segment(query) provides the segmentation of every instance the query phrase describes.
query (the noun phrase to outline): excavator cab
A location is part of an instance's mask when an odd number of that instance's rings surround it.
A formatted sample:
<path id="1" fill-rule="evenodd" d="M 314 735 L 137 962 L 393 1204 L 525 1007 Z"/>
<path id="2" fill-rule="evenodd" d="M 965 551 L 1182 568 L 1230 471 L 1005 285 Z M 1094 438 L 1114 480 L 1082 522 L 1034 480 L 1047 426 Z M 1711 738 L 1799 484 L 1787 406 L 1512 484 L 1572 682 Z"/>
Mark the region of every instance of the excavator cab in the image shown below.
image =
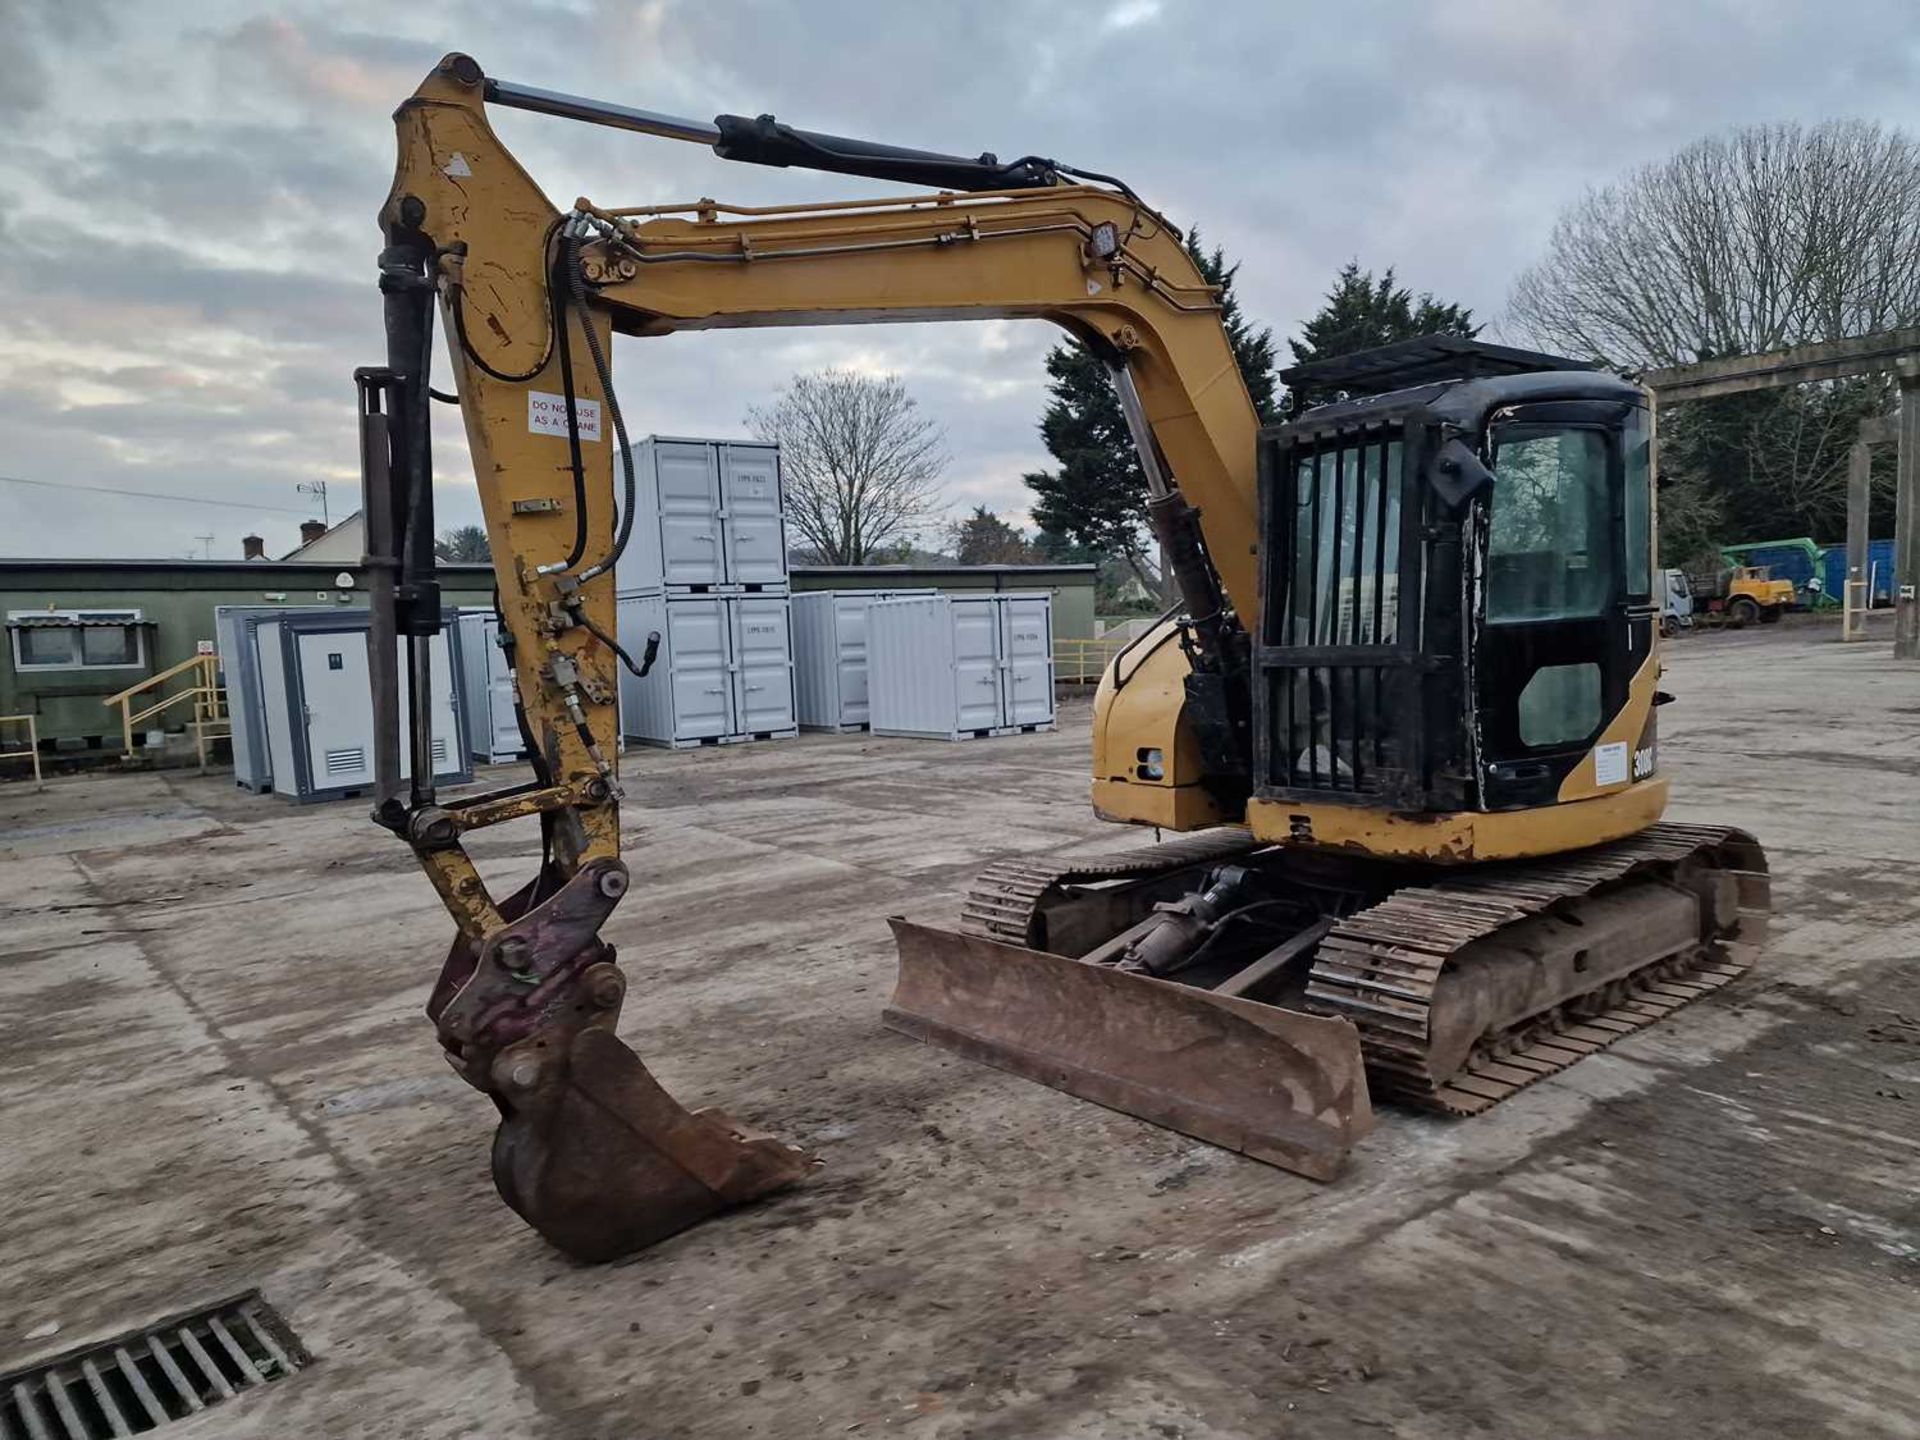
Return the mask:
<path id="1" fill-rule="evenodd" d="M 1294 373 L 1297 384 L 1319 367 L 1381 383 L 1471 360 L 1480 374 L 1344 398 L 1262 433 L 1262 608 L 1255 665 L 1256 812 L 1288 807 L 1287 839 L 1313 843 L 1315 806 L 1348 806 L 1405 814 L 1528 811 L 1628 788 L 1653 776 L 1651 680 L 1657 613 L 1652 594 L 1649 414 L 1645 393 L 1630 383 L 1547 356 L 1470 342 L 1416 341 Z M 1473 855 L 1416 851 L 1415 858 L 1445 862 Z"/>
<path id="2" fill-rule="evenodd" d="M 1739 974 L 1768 904 L 1764 856 L 1742 832 L 1659 824 L 1667 784 L 1654 773 L 1655 641 L 1649 403 L 1641 387 L 1565 359 L 1450 337 L 1430 337 L 1284 373 L 1295 394 L 1324 397 L 1259 435 L 1259 595 L 1246 648 L 1252 720 L 1245 820 L 1136 852 L 1062 864 L 1010 859 L 982 874 L 955 933 L 896 921 L 902 973 L 887 1023 L 945 1046 L 1318 1179 L 1334 1175 L 1382 1095 L 1458 1116 L 1477 1112 Z"/>

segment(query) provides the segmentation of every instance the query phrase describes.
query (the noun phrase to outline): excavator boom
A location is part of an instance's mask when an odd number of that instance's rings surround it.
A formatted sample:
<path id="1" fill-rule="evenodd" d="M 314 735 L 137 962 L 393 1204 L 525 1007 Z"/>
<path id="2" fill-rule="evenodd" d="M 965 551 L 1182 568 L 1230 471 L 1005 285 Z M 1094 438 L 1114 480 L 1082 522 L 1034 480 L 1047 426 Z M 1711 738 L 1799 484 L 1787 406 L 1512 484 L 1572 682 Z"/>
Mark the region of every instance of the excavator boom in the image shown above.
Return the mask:
<path id="1" fill-rule="evenodd" d="M 883 1020 L 893 1028 L 1314 1178 L 1330 1178 L 1371 1123 L 1370 1095 L 1470 1115 L 1734 978 L 1747 963 L 1769 905 L 1765 855 L 1744 831 L 1662 823 L 1668 781 L 1658 773 L 1652 419 L 1646 391 L 1576 360 L 1431 336 L 1288 372 L 1341 397 L 1261 430 L 1211 288 L 1176 230 L 1120 182 L 1038 157 L 952 156 L 798 130 L 766 117 L 692 121 L 497 81 L 452 54 L 396 112 L 399 164 L 382 216 L 388 365 L 361 373 L 378 740 L 376 819 L 410 843 L 459 930 L 428 1009 L 453 1066 L 500 1108 L 493 1167 L 500 1194 L 552 1243 L 583 1259 L 615 1255 L 805 1176 L 810 1156 L 669 1096 L 615 1032 L 626 983 L 600 931 L 630 883 L 621 858 L 614 666 L 647 667 L 615 633 L 614 569 L 634 522 L 637 484 L 612 368 L 612 339 L 707 329 L 1000 318 L 1049 320 L 1106 365 L 1145 480 L 1145 511 L 1180 606 L 1108 666 L 1094 704 L 1091 799 L 1102 817 L 1183 833 L 1143 851 L 1060 862 L 1009 858 L 978 878 L 956 932 L 896 921 L 900 980 Z M 434 571 L 429 406 L 457 399 L 473 458 L 534 781 L 447 803 L 433 794 L 426 638 L 443 623 Z M 492 132 L 489 102 L 709 147 L 721 158 L 939 187 L 935 193 L 787 206 L 552 204 Z M 541 825 L 542 865 L 525 887 L 496 902 L 461 844 L 470 829 L 530 817 Z M 430 383 L 435 309 L 453 358 L 453 397 Z"/>
<path id="2" fill-rule="evenodd" d="M 1095 750 L 1106 814 L 1182 829 L 1230 818 L 1247 743 L 1246 642 L 1234 614 L 1253 604 L 1255 414 L 1220 320 L 1219 303 L 1171 226 L 1119 184 L 1044 160 L 947 156 L 796 130 L 764 117 L 689 121 L 490 79 L 466 56 L 450 55 L 397 111 L 398 169 L 380 220 L 389 363 L 359 372 L 374 628 L 378 821 L 410 843 L 459 930 L 428 1007 L 452 1066 L 500 1108 L 493 1172 L 502 1197 L 554 1245 L 582 1259 L 606 1259 L 805 1176 L 811 1158 L 714 1111 L 688 1112 L 615 1034 L 626 983 L 600 930 L 629 885 L 621 857 L 614 666 L 645 667 L 616 639 L 612 572 L 633 523 L 635 484 L 611 363 L 611 338 L 710 328 L 1010 317 L 1052 320 L 1110 365 L 1150 483 L 1150 516 L 1187 594 L 1181 647 L 1156 646 L 1126 722 L 1112 706 Z M 535 780 L 458 802 L 436 796 L 423 706 L 401 721 L 401 693 L 429 694 L 426 639 L 442 622 L 434 565 L 429 406 L 456 398 L 466 428 L 497 576 L 497 598 Z M 554 207 L 493 133 L 488 102 L 710 146 L 723 158 L 939 186 L 939 193 L 799 206 Z M 1257 1065 L 1275 1044 L 1299 1059 L 1257 1096 L 1293 1089 L 1327 1115 L 1270 1152 L 1313 1153 L 1300 1167 L 1326 1172 L 1366 1120 L 1355 1036 L 1347 1022 L 1279 1012 L 1256 1026 L 1218 1005 L 1205 1017 Z M 461 844 L 469 830 L 517 819 L 538 819 L 542 866 L 516 894 L 495 900 Z M 1001 995 L 1025 987 L 1032 1004 L 1059 980 L 1047 955 L 1010 965 L 976 945 Z M 453 396 L 436 389 L 429 375 L 436 308 L 453 358 Z M 1138 1043 L 1123 993 L 1104 1041 L 1113 1064 Z M 1347 1061 L 1330 1091 L 1319 1056 Z M 908 998 L 922 946 L 904 951 Z M 896 999 L 895 1021 L 911 1030 L 911 999 Z M 401 743 L 412 747 L 410 779 L 401 783 Z"/>

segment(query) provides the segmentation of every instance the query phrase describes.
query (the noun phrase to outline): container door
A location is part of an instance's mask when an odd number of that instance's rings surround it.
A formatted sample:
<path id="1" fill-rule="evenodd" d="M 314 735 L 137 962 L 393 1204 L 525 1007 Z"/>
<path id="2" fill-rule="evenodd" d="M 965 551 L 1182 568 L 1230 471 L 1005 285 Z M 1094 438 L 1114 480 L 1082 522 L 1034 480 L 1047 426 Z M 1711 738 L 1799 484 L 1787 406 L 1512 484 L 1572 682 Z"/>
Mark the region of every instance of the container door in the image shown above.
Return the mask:
<path id="1" fill-rule="evenodd" d="M 992 729 L 1005 725 L 1005 708 L 1002 697 L 1000 603 L 990 598 L 953 600 L 948 608 L 953 629 L 956 706 L 955 729 L 965 731 Z"/>
<path id="2" fill-rule="evenodd" d="M 659 663 L 669 664 L 673 726 L 672 740 L 718 737 L 737 732 L 733 722 L 730 638 L 724 602 L 718 596 L 669 600 L 666 605 L 667 635 Z"/>
<path id="3" fill-rule="evenodd" d="M 728 583 L 772 585 L 782 582 L 787 574 L 778 477 L 778 452 L 769 446 L 728 445 L 719 447 L 721 464 L 722 530 L 726 553 L 725 578 Z"/>
<path id="4" fill-rule="evenodd" d="M 868 628 L 869 608 L 875 597 L 866 595 L 835 596 L 832 612 L 834 658 L 840 707 L 838 723 L 849 725 L 870 723 L 868 648 Z"/>
<path id="5" fill-rule="evenodd" d="M 374 778 L 372 744 L 372 713 L 366 630 L 295 634 L 295 638 L 305 709 L 306 740 L 313 791 L 371 784 Z"/>
<path id="6" fill-rule="evenodd" d="M 1006 723 L 1012 725 L 1042 724 L 1053 719 L 1053 674 L 1050 627 L 1050 601 L 1044 597 L 1015 597 L 1001 601 L 1002 674 L 1005 682 Z"/>
<path id="7" fill-rule="evenodd" d="M 261 735 L 265 759 L 258 769 L 258 782 L 286 795 L 297 795 L 296 751 L 304 738 L 304 724 L 292 708 L 290 687 L 285 665 L 281 621 L 264 621 L 254 629 L 253 645 L 259 680 Z"/>
<path id="8" fill-rule="evenodd" d="M 744 596 L 728 601 L 733 613 L 735 708 L 738 733 L 754 734 L 793 729 L 796 723 L 793 696 L 793 671 L 788 600 L 787 596 Z"/>
<path id="9" fill-rule="evenodd" d="M 721 584 L 725 578 L 722 559 L 721 506 L 715 447 L 706 443 L 658 441 L 653 445 L 658 476 L 659 524 L 662 547 L 662 579 L 667 586 L 707 586 Z"/>
<path id="10" fill-rule="evenodd" d="M 432 688 L 431 723 L 433 771 L 436 776 L 458 774 L 467 768 L 462 754 L 459 721 L 461 678 L 451 661 L 452 649 L 446 632 L 442 631 L 428 640 Z M 370 716 L 371 704 L 369 688 L 368 707 Z"/>
<path id="11" fill-rule="evenodd" d="M 469 715 L 469 724 L 477 728 L 486 727 L 489 758 L 519 754 L 524 748 L 515 709 L 516 695 L 512 671 L 498 642 L 500 631 L 498 620 L 488 616 L 478 640 L 482 643 L 482 661 L 486 678 L 486 704 Z"/>

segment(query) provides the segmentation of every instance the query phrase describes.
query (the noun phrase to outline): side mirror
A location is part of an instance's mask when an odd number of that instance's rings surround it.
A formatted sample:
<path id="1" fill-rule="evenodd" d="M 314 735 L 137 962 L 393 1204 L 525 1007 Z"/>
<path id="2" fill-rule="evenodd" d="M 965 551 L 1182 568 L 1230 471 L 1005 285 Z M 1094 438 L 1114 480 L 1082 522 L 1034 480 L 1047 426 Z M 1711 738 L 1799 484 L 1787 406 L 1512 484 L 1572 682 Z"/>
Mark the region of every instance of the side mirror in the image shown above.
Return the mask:
<path id="1" fill-rule="evenodd" d="M 1456 438 L 1445 443 L 1431 464 L 1430 479 L 1435 490 L 1448 505 L 1456 508 L 1492 487 L 1494 476 L 1465 442 Z"/>

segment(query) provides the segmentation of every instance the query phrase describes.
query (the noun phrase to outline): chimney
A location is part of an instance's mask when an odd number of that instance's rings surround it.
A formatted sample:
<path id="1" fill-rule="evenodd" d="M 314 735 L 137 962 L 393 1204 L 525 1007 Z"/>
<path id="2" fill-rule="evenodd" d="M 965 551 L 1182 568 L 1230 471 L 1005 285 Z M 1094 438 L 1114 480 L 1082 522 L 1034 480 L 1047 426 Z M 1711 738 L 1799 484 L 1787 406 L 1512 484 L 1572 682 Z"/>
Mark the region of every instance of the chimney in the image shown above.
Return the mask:
<path id="1" fill-rule="evenodd" d="M 307 520 L 300 523 L 301 545 L 312 544 L 326 534 L 329 528 L 324 521 L 317 520 Z"/>
<path id="2" fill-rule="evenodd" d="M 264 542 L 263 537 L 253 534 L 243 536 L 243 558 L 248 561 L 265 559 Z"/>

